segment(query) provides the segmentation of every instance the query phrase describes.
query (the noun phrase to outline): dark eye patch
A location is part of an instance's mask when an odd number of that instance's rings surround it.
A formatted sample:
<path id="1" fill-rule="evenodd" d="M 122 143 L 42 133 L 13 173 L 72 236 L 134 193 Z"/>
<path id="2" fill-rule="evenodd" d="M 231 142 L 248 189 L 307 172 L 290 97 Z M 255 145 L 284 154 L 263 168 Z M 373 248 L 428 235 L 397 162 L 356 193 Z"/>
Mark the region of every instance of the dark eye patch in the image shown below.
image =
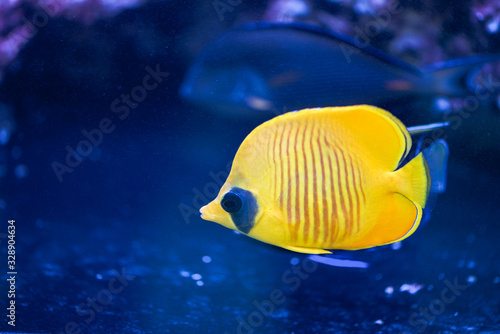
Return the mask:
<path id="1" fill-rule="evenodd" d="M 229 213 L 233 222 L 238 230 L 246 234 L 248 234 L 255 225 L 255 218 L 258 211 L 258 205 L 255 196 L 249 191 L 235 187 L 228 191 L 221 200 L 221 205 L 224 210 Z"/>

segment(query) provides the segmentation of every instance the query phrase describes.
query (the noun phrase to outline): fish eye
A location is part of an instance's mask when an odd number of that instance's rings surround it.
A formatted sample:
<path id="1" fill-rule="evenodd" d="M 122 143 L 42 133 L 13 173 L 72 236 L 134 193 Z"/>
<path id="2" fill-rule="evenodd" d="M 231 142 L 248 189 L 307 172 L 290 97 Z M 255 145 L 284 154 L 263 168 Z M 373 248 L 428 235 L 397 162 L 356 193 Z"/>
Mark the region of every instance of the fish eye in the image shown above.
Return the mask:
<path id="1" fill-rule="evenodd" d="M 227 192 L 223 197 L 221 201 L 221 205 L 223 209 L 227 212 L 231 214 L 238 212 L 241 208 L 243 203 L 242 204 L 242 199 L 236 194 L 232 192 Z"/>

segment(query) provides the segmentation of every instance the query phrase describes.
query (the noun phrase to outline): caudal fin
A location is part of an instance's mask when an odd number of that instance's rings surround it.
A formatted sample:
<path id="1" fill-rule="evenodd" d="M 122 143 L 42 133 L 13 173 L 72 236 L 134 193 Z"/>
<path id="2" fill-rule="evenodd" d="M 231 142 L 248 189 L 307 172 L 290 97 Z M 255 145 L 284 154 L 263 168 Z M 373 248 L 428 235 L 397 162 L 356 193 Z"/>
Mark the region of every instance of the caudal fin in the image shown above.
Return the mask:
<path id="1" fill-rule="evenodd" d="M 384 201 L 385 205 L 381 210 L 380 219 L 392 222 L 387 225 L 387 229 L 380 228 L 377 237 L 379 244 L 386 244 L 396 242 L 404 239 L 412 234 L 419 226 L 424 224 L 429 220 L 431 211 L 438 194 L 444 192 L 446 188 L 447 161 L 449 153 L 447 143 L 441 139 L 435 141 L 427 148 L 420 152 L 420 144 L 416 156 L 404 166 L 394 172 L 396 179 L 396 188 L 395 192 L 388 194 Z"/>
<path id="2" fill-rule="evenodd" d="M 431 179 L 430 193 L 442 193 L 446 190 L 447 168 L 447 164 L 449 153 L 448 145 L 445 140 L 439 139 L 432 143 L 428 148 L 424 149 L 422 153 L 426 161 L 429 168 Z"/>
<path id="3" fill-rule="evenodd" d="M 432 81 L 423 81 L 423 87 L 433 87 L 433 92 L 444 95 L 459 96 L 473 92 L 495 89 L 497 92 L 499 87 L 493 87 L 493 83 L 487 80 L 478 76 L 483 65 L 489 63 L 500 62 L 500 54 L 491 54 L 487 55 L 477 55 L 438 62 L 428 65 L 422 69 L 423 75 Z M 491 96 L 495 96 L 493 93 Z"/>
<path id="4" fill-rule="evenodd" d="M 427 148 L 423 150 L 422 154 L 423 154 L 428 165 L 431 178 L 430 192 L 429 195 L 421 223 L 422 226 L 426 224 L 431 218 L 431 214 L 437 200 L 438 195 L 445 192 L 447 181 L 447 167 L 449 152 L 448 146 L 445 140 L 439 139 L 434 142 Z"/>
<path id="5" fill-rule="evenodd" d="M 424 225 L 430 220 L 431 214 L 437 200 L 438 194 L 444 193 L 446 189 L 447 167 L 449 152 L 448 146 L 445 140 L 441 139 L 436 140 L 421 152 L 425 136 L 422 136 L 418 142 L 417 147 L 416 157 L 397 172 L 403 173 L 403 178 L 409 180 L 408 187 L 402 187 L 401 193 L 407 198 L 420 204 L 423 209 L 423 217 L 419 225 Z M 424 165 L 425 163 L 425 175 L 424 172 Z"/>

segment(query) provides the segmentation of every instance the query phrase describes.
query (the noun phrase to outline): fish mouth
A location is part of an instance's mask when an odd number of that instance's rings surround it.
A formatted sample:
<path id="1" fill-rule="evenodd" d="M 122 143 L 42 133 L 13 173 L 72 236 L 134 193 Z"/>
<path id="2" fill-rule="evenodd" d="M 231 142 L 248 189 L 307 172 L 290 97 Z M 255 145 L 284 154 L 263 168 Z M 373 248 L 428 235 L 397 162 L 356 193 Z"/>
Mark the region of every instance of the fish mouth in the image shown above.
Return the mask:
<path id="1" fill-rule="evenodd" d="M 207 209 L 208 205 L 206 205 L 201 208 L 200 207 L 199 213 L 200 211 L 200 217 L 205 220 L 209 220 L 207 218 Z"/>
<path id="2" fill-rule="evenodd" d="M 204 220 L 213 222 L 221 224 L 220 222 L 224 220 L 223 219 L 217 209 L 217 205 L 212 202 L 204 206 L 199 210 L 200 213 L 200 217 Z"/>
<path id="3" fill-rule="evenodd" d="M 214 215 L 210 207 L 211 202 L 201 208 L 199 211 L 200 213 L 200 217 L 204 220 L 210 221 L 214 222 L 216 218 L 216 215 Z"/>

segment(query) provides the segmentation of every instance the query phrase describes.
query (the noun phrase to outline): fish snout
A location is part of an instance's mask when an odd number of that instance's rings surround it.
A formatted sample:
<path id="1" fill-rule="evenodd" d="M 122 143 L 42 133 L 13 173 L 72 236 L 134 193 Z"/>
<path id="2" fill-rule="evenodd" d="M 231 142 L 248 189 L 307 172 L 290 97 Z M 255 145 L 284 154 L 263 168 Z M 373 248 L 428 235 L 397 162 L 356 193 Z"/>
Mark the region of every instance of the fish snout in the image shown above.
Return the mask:
<path id="1" fill-rule="evenodd" d="M 205 220 L 208 220 L 208 206 L 210 205 L 206 205 L 202 207 L 201 207 L 200 211 L 199 209 L 201 216 L 201 218 Z"/>
<path id="2" fill-rule="evenodd" d="M 227 224 L 226 219 L 227 221 L 227 216 L 226 218 L 227 213 L 221 208 L 220 203 L 219 201 L 215 200 L 214 200 L 200 209 L 201 218 L 204 220 L 213 222 L 226 226 Z"/>
<path id="3" fill-rule="evenodd" d="M 201 215 L 201 218 L 208 221 L 216 222 L 221 219 L 220 218 L 220 214 L 217 209 L 217 205 L 219 205 L 214 201 L 211 202 L 204 206 L 199 210 Z"/>

